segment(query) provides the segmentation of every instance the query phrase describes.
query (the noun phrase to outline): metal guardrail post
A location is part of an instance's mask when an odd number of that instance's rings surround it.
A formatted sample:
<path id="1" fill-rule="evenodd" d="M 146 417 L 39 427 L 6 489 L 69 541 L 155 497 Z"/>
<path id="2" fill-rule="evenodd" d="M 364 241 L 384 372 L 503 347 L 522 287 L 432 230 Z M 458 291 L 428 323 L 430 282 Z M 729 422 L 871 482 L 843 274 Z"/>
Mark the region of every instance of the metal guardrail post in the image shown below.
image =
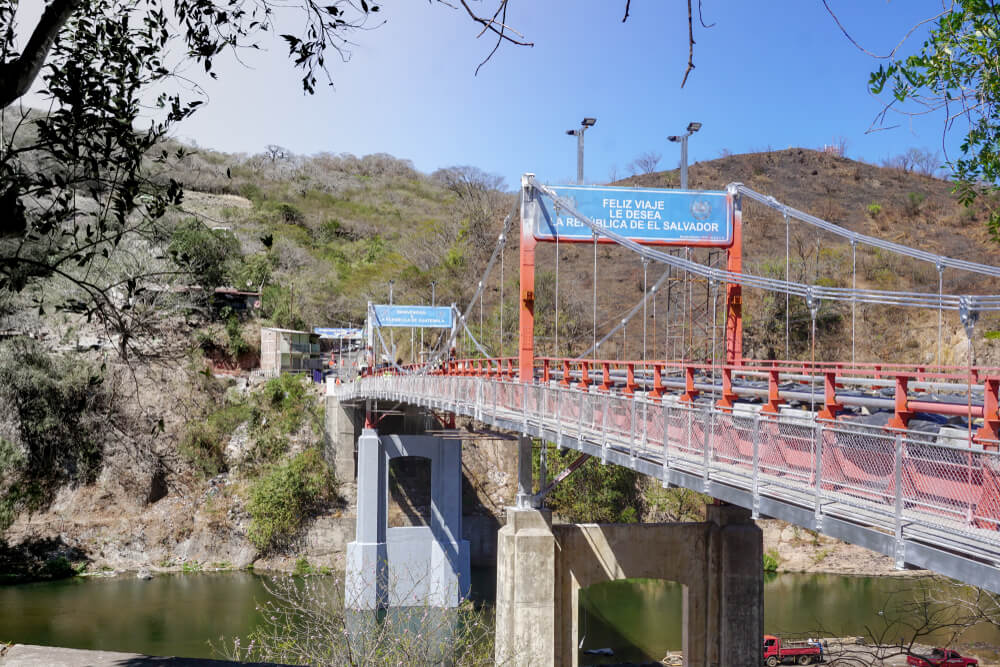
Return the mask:
<path id="1" fill-rule="evenodd" d="M 636 435 L 636 402 L 634 398 L 629 399 L 631 423 L 629 447 L 630 457 L 630 463 L 634 466 L 636 458 L 636 449 L 635 445 Z"/>
<path id="2" fill-rule="evenodd" d="M 815 444 L 814 448 L 815 462 L 814 468 L 815 472 L 815 489 L 814 530 L 818 531 L 822 531 L 822 500 L 821 496 L 822 486 L 822 445 L 823 441 L 824 427 L 822 423 L 815 422 Z"/>
<path id="3" fill-rule="evenodd" d="M 606 464 L 608 459 L 607 456 L 608 449 L 607 430 L 607 415 L 610 408 L 610 394 L 606 393 L 604 395 L 604 408 L 602 411 L 602 450 L 601 463 Z"/>
<path id="4" fill-rule="evenodd" d="M 895 557 L 895 569 L 903 570 L 905 563 L 905 545 L 902 538 L 902 520 L 903 510 L 902 487 L 902 458 L 903 436 L 900 432 L 895 435 L 894 469 L 895 498 L 894 517 Z"/>
<path id="5" fill-rule="evenodd" d="M 752 468 L 752 519 L 756 521 L 759 517 L 760 496 L 759 491 L 759 445 L 761 426 L 761 418 L 759 413 L 755 413 L 754 418 L 752 434 L 753 457 Z"/>
<path id="6" fill-rule="evenodd" d="M 562 405 L 564 392 L 562 389 L 555 389 L 556 403 L 556 428 L 557 426 L 556 443 L 557 447 L 561 452 L 564 448 L 563 441 L 563 409 Z"/>
<path id="7" fill-rule="evenodd" d="M 709 472 L 711 439 L 713 434 L 714 424 L 714 414 L 709 406 L 706 404 L 703 434 L 703 492 L 708 494 L 709 490 L 710 478 Z"/>
<path id="8" fill-rule="evenodd" d="M 548 384 L 544 385 L 539 385 L 535 386 L 536 398 L 535 404 L 536 408 L 536 414 L 539 431 L 539 436 L 541 436 L 543 417 L 543 392 L 548 390 Z"/>
<path id="9" fill-rule="evenodd" d="M 524 432 L 528 433 L 528 385 L 524 384 L 521 384 L 521 406 L 521 417 L 524 421 Z"/>
<path id="10" fill-rule="evenodd" d="M 641 440 L 642 444 L 641 448 L 644 454 L 648 451 L 648 400 L 643 400 L 642 405 L 642 422 L 643 426 L 642 433 L 642 438 Z"/>
<path id="11" fill-rule="evenodd" d="M 671 406 L 667 401 L 663 401 L 661 405 L 663 416 L 663 439 L 662 466 L 663 470 L 662 479 L 662 484 L 664 488 L 670 487 L 669 478 L 670 459 L 669 452 L 669 430 L 671 411 Z"/>
<path id="12" fill-rule="evenodd" d="M 483 386 L 484 381 L 480 378 L 476 378 L 476 393 L 474 414 L 477 421 L 482 421 Z"/>

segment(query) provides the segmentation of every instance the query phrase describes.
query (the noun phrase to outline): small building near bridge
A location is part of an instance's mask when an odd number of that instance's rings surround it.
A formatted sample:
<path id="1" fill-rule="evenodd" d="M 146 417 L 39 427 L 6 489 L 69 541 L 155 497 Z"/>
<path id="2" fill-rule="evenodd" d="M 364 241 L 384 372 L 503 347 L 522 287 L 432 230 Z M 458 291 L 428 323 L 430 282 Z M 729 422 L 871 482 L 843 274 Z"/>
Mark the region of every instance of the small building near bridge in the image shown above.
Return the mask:
<path id="1" fill-rule="evenodd" d="M 322 368 L 319 339 L 317 334 L 304 331 L 266 327 L 261 329 L 261 341 L 260 356 L 261 370 L 274 373 L 289 372 L 304 372 Z"/>

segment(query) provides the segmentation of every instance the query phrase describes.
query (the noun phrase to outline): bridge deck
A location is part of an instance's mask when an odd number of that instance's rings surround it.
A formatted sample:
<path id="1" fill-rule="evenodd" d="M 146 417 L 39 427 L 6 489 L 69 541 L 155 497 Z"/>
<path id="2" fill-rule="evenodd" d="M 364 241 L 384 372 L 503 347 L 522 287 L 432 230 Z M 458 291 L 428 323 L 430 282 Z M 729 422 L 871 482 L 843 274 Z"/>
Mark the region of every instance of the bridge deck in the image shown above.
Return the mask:
<path id="1" fill-rule="evenodd" d="M 643 395 L 627 396 L 562 387 L 554 383 L 523 384 L 480 377 L 418 375 L 367 377 L 331 388 L 343 401 L 374 400 L 396 401 L 468 416 L 495 427 L 540 438 L 710 496 L 892 556 L 900 567 L 907 565 L 930 569 L 997 593 L 1000 588 L 1000 453 L 955 446 L 926 432 L 887 429 L 849 422 L 816 420 L 811 416 L 763 415 L 753 408 L 734 411 L 706 405 L 682 404 L 670 395 L 658 401 Z"/>

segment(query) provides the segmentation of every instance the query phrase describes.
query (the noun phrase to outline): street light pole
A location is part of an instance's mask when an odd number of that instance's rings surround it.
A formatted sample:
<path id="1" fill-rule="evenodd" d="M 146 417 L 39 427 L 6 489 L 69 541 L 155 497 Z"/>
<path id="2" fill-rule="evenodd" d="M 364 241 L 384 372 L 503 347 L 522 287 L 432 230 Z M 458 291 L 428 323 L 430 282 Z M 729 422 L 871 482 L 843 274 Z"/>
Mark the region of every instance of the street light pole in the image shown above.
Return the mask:
<path id="1" fill-rule="evenodd" d="M 431 284 L 432 294 L 432 306 L 433 308 L 436 304 L 436 298 L 435 300 L 436 295 L 435 293 L 436 281 L 431 281 L 430 286 Z"/>
<path id="2" fill-rule="evenodd" d="M 697 131 L 701 129 L 702 125 L 700 122 L 691 122 L 687 127 L 686 133 L 682 135 L 672 135 L 667 138 L 672 142 L 679 142 L 681 146 L 680 180 L 681 180 L 680 188 L 685 191 L 688 187 L 688 172 L 687 168 L 688 164 L 687 152 L 688 138 Z"/>
<path id="3" fill-rule="evenodd" d="M 390 330 L 390 343 L 391 353 L 394 361 L 396 357 L 395 355 L 396 353 L 394 339 L 394 330 Z M 389 286 L 389 305 L 393 305 L 393 290 L 394 280 L 390 279 L 388 282 Z"/>
<path id="4" fill-rule="evenodd" d="M 586 130 L 593 126 L 596 122 L 596 118 L 587 117 L 582 120 L 580 128 L 565 131 L 567 135 L 572 135 L 577 137 L 577 185 L 583 185 L 584 179 L 583 165 L 584 157 L 584 134 Z"/>

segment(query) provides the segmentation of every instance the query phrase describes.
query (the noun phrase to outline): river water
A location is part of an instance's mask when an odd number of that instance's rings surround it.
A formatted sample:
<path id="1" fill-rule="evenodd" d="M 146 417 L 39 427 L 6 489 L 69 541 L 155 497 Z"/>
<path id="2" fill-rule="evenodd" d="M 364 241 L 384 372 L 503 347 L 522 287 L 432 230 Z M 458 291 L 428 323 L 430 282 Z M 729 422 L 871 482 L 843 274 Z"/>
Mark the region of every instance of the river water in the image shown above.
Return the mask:
<path id="1" fill-rule="evenodd" d="M 257 604 L 269 599 L 261 576 L 245 572 L 162 575 L 145 582 L 130 576 L 110 578 L 87 577 L 53 582 L 0 586 L 0 641 L 193 657 L 219 657 L 210 644 L 224 637 L 246 636 L 257 625 Z M 765 632 L 777 634 L 821 634 L 842 636 L 866 634 L 866 627 L 883 628 L 884 609 L 892 616 L 898 601 L 913 599 L 912 589 L 920 583 L 911 579 L 782 574 L 765 582 Z M 581 633 L 585 632 L 583 648 L 614 648 L 614 659 L 585 657 L 584 664 L 661 659 L 667 651 L 681 648 L 681 588 L 674 583 L 655 580 L 631 580 L 593 586 L 582 592 Z M 493 597 L 492 570 L 474 571 L 474 594 L 481 599 Z M 977 627 L 962 639 L 1000 645 L 1000 632 Z"/>

